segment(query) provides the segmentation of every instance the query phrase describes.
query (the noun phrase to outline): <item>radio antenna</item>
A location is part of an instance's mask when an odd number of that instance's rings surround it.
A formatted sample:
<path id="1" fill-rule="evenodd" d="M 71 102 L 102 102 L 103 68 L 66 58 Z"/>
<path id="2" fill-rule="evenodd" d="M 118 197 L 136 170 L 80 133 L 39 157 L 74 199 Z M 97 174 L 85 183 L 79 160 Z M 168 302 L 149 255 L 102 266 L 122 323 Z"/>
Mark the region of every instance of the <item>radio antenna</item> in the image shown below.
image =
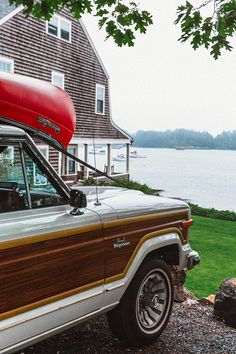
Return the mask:
<path id="1" fill-rule="evenodd" d="M 95 144 L 94 127 L 94 123 L 92 119 L 92 129 L 93 137 L 92 135 L 93 145 L 93 151 L 95 174 L 95 182 L 96 198 L 96 203 L 95 201 L 94 205 L 99 206 L 102 204 L 99 201 L 98 185 L 98 181 L 97 164 L 96 153 Z"/>

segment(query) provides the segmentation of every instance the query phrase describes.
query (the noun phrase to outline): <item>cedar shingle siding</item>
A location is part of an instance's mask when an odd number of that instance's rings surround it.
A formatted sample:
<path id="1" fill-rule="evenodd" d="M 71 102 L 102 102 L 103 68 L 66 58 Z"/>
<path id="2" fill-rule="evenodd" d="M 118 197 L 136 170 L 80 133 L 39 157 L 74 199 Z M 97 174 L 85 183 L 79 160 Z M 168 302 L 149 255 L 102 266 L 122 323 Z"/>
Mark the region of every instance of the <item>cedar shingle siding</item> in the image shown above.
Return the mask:
<path id="1" fill-rule="evenodd" d="M 108 79 L 79 21 L 73 19 L 67 10 L 63 10 L 59 14 L 71 21 L 72 25 L 72 34 L 71 43 L 66 42 L 50 35 L 46 34 L 46 24 L 44 20 L 38 21 L 31 17 L 27 19 L 20 12 L 1 25 L 0 34 L 0 55 L 14 60 L 14 72 L 20 74 L 31 76 L 51 82 L 51 71 L 57 71 L 65 75 L 65 89 L 71 96 L 75 106 L 77 119 L 76 130 L 74 137 L 79 138 L 92 138 L 90 137 L 109 139 L 130 139 L 128 137 L 113 126 L 110 119 L 109 94 Z M 95 114 L 95 109 L 96 83 L 100 84 L 105 86 L 105 115 L 99 115 Z M 0 0 L 1 10 L 5 0 Z M 5 7 L 6 15 L 9 8 Z"/>
<path id="2" fill-rule="evenodd" d="M 59 152 L 54 149 L 53 148 L 49 146 L 49 160 L 51 164 L 58 173 L 60 173 L 59 168 Z"/>

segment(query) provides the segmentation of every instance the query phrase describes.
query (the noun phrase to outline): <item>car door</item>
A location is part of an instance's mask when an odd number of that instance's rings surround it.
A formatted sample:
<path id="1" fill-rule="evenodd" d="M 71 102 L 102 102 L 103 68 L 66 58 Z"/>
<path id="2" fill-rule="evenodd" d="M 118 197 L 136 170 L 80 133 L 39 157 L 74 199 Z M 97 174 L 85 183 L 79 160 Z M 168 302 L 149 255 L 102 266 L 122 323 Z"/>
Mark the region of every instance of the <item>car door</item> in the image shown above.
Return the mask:
<path id="1" fill-rule="evenodd" d="M 86 208 L 83 215 L 73 216 L 69 213 L 71 209 L 68 204 L 68 195 L 63 193 L 50 174 L 45 173 L 49 167 L 46 165 L 42 167 L 33 153 L 24 148 L 24 144 L 15 144 L 4 142 L 0 147 L 0 309 L 0 333 L 4 326 L 5 321 L 11 321 L 34 317 L 44 314 L 44 320 L 38 326 L 32 326 L 27 334 L 22 332 L 22 340 L 35 335 L 39 332 L 49 330 L 64 323 L 97 311 L 101 308 L 104 289 L 104 251 L 102 227 L 98 214 Z M 0 343 L 6 347 L 12 345 L 14 339 L 8 335 L 4 344 L 0 337 Z M 62 314 L 63 305 L 66 309 Z M 57 312 L 63 315 L 56 316 Z"/>

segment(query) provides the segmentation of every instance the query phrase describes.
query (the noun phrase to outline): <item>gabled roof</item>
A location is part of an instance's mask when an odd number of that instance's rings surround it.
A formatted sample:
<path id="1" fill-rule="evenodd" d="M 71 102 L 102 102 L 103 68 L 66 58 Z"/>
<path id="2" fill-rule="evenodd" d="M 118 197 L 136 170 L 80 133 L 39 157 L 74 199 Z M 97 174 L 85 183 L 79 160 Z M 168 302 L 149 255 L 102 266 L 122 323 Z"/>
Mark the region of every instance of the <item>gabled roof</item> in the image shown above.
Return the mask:
<path id="1" fill-rule="evenodd" d="M 16 7 L 15 5 L 10 5 L 8 0 L 0 0 L 0 25 L 2 24 L 15 15 L 22 10 L 23 10 L 23 6 Z M 104 71 L 104 72 L 108 79 L 109 79 L 109 76 L 105 67 L 101 59 L 87 30 L 82 21 L 83 20 L 79 20 L 80 23 L 89 41 L 98 60 Z"/>
<path id="2" fill-rule="evenodd" d="M 15 5 L 10 5 L 8 1 L 9 0 L 0 0 L 0 19 L 1 19 L 6 16 L 13 11 L 16 7 Z"/>
<path id="3" fill-rule="evenodd" d="M 17 6 L 19 7 L 9 5 L 9 0 L 0 0 L 0 32 L 1 30 L 1 26 L 5 24 L 6 22 L 19 13 L 24 9 L 24 6 Z M 82 21 L 80 19 L 79 21 L 80 25 L 82 28 L 83 33 L 84 32 L 85 36 L 89 42 L 92 49 L 107 79 L 109 86 L 109 76 L 103 63 L 94 45 L 92 40 L 89 35 Z M 113 122 L 112 117 L 111 106 L 110 109 L 110 123 L 113 128 L 121 134 L 122 134 L 125 139 L 132 140 L 132 138 L 125 132 L 120 128 Z M 107 91 L 110 93 L 110 90 Z M 110 99 L 109 102 L 111 102 Z"/>

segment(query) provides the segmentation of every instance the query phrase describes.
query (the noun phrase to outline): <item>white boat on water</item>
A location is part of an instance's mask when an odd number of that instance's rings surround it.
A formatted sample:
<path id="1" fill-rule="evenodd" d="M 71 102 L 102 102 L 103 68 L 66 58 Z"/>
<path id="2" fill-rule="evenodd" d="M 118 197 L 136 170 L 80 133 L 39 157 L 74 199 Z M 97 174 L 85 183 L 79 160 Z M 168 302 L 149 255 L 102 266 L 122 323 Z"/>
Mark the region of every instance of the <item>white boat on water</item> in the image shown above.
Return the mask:
<path id="1" fill-rule="evenodd" d="M 117 162 L 126 161 L 126 159 L 125 155 L 121 153 L 122 154 L 119 154 L 111 159 L 114 161 L 119 161 Z"/>
<path id="2" fill-rule="evenodd" d="M 126 158 L 125 154 L 121 153 L 111 159 L 114 161 L 126 161 Z M 135 150 L 133 151 L 131 151 L 130 154 L 130 158 L 146 158 L 146 156 L 142 155 L 141 155 Z"/>
<path id="3" fill-rule="evenodd" d="M 142 155 L 141 155 L 135 150 L 133 151 L 131 151 L 130 154 L 130 158 L 146 158 L 146 156 Z"/>

